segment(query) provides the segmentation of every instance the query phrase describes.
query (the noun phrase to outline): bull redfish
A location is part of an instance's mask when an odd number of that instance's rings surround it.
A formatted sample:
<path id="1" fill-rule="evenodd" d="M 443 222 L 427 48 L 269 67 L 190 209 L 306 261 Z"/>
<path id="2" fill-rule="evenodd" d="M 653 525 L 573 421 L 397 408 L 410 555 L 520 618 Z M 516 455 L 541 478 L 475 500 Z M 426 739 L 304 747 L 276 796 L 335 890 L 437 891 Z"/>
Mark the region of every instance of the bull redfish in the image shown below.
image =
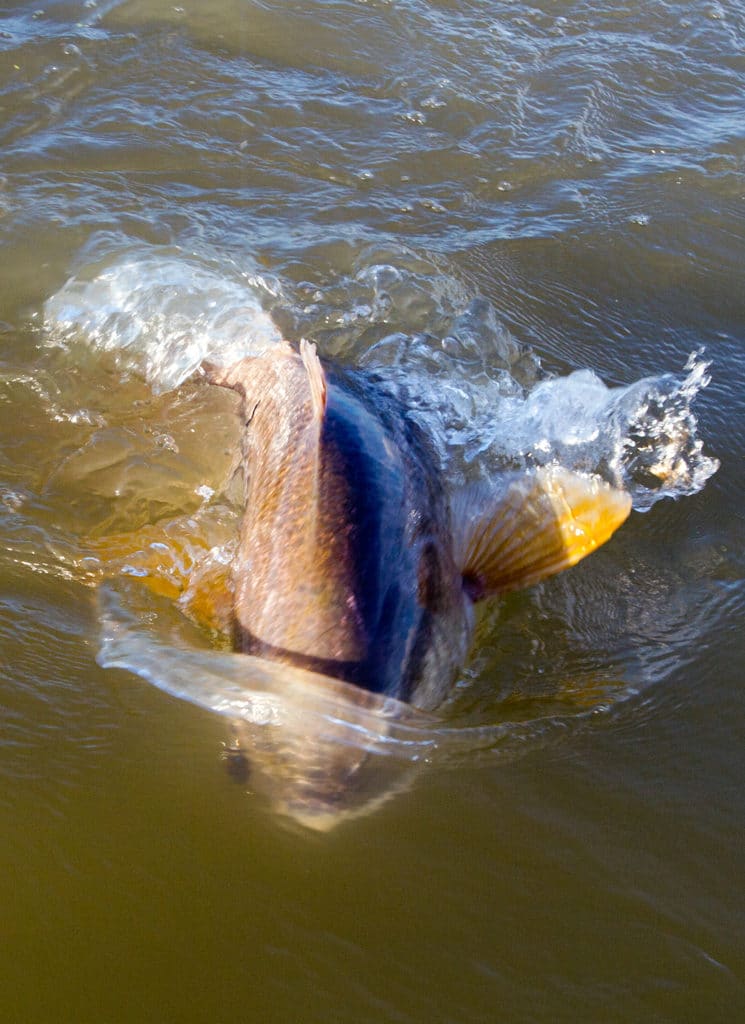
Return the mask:
<path id="1" fill-rule="evenodd" d="M 507 474 L 490 486 L 479 484 L 450 495 L 429 438 L 398 401 L 363 376 L 323 366 L 313 345 L 302 341 L 298 352 L 285 342 L 265 356 L 248 358 L 226 368 L 204 367 L 210 382 L 235 389 L 242 399 L 245 508 L 234 565 L 233 625 L 235 650 L 296 669 L 300 678 L 308 671 L 358 687 L 361 706 L 369 694 L 389 695 L 425 711 L 435 708 L 449 692 L 468 653 L 477 601 L 535 583 L 573 564 L 605 542 L 630 513 L 631 497 L 597 477 L 555 467 Z M 326 762 L 324 756 L 302 755 L 312 763 L 312 787 L 301 786 L 289 801 L 296 816 L 300 806 L 327 809 L 343 778 L 351 778 L 361 758 L 347 754 L 343 772 L 337 756 Z"/>
<path id="2" fill-rule="evenodd" d="M 314 346 L 303 341 L 298 350 L 285 343 L 227 367 L 203 366 L 208 381 L 239 392 L 245 510 L 228 580 L 223 560 L 209 561 L 190 577 L 189 522 L 102 539 L 90 545 L 110 571 L 124 559 L 140 566 L 137 575 L 156 593 L 177 598 L 191 617 L 221 631 L 230 618 L 237 654 L 225 663 L 138 639 L 128 642 L 126 654 L 109 651 L 106 663 L 131 668 L 133 649 L 138 672 L 170 692 L 234 719 L 237 739 L 227 751 L 232 768 L 244 770 L 250 757 L 252 789 L 268 789 L 275 809 L 314 829 L 328 829 L 349 814 L 369 810 L 401 786 L 402 761 L 369 754 L 396 751 L 395 735 L 430 745 L 431 729 L 420 713 L 433 710 L 448 694 L 468 653 L 477 602 L 536 582 L 572 565 L 607 540 L 630 512 L 631 497 L 598 478 L 557 467 L 501 474 L 496 481 L 450 489 L 428 435 L 399 400 L 362 374 L 322 365 Z M 173 571 L 163 572 L 163 553 L 174 548 Z"/>

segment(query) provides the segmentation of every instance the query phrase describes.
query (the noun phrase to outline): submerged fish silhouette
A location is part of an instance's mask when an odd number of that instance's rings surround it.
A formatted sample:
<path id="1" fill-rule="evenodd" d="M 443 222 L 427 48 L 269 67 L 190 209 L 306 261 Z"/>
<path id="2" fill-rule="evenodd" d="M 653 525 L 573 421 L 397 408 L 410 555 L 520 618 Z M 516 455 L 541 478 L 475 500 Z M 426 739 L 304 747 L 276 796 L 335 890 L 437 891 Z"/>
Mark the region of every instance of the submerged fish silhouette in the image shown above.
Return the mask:
<path id="1" fill-rule="evenodd" d="M 630 513 L 631 498 L 595 476 L 583 475 L 558 467 L 506 474 L 492 486 L 475 485 L 449 495 L 428 438 L 401 404 L 361 376 L 322 366 L 314 346 L 303 341 L 298 352 L 285 342 L 264 356 L 245 359 L 226 368 L 204 366 L 209 382 L 234 389 L 242 396 L 245 509 L 234 566 L 233 626 L 235 648 L 285 672 L 292 665 L 302 679 L 309 671 L 348 684 L 362 707 L 374 704 L 373 694 L 391 696 L 425 711 L 436 707 L 450 690 L 468 652 L 476 602 L 536 582 L 570 566 L 605 542 Z M 283 809 L 311 824 L 326 818 L 363 761 L 362 751 L 336 750 L 310 736 L 282 799 Z"/>

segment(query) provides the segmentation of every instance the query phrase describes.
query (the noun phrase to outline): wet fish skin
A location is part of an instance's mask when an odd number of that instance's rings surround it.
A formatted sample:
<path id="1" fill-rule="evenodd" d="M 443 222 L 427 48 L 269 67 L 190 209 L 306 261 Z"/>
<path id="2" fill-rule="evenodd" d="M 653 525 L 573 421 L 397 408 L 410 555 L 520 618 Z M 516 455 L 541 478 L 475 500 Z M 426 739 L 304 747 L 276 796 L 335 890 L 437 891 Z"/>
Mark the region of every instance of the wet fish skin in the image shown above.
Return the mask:
<path id="1" fill-rule="evenodd" d="M 427 712 L 442 703 L 468 654 L 476 601 L 533 583 L 576 562 L 606 540 L 629 513 L 630 497 L 600 481 L 559 469 L 507 475 L 492 486 L 477 486 L 449 495 L 428 439 L 399 403 L 361 376 L 322 367 L 313 347 L 284 344 L 270 353 L 223 368 L 206 367 L 209 381 L 237 390 L 242 397 L 245 508 L 235 560 L 233 612 L 235 648 L 280 677 L 290 666 L 299 679 L 279 681 L 292 692 L 292 718 L 277 733 L 247 728 L 247 752 L 278 814 L 321 832 L 348 816 L 366 812 L 399 788 L 404 780 L 381 770 L 380 759 L 370 759 L 365 742 L 349 742 L 346 732 L 379 695 L 395 698 L 395 716 L 405 715 L 408 705 Z M 306 670 L 339 690 L 339 711 L 311 718 L 301 713 L 316 684 L 300 682 Z M 385 736 L 390 719 L 380 715 L 378 739 Z"/>
<path id="2" fill-rule="evenodd" d="M 364 690 L 389 695 L 428 711 L 438 705 L 449 691 L 469 649 L 474 602 L 534 583 L 575 563 L 606 541 L 630 513 L 631 497 L 598 479 L 558 468 L 506 475 L 493 485 L 466 488 L 449 497 L 428 438 L 396 400 L 362 376 L 322 367 L 314 346 L 302 342 L 298 352 L 286 342 L 262 357 L 246 359 L 225 369 L 207 368 L 208 379 L 241 393 L 244 422 L 245 510 L 234 568 L 234 627 L 236 649 L 356 684 Z"/>
<path id="3" fill-rule="evenodd" d="M 319 672 L 429 709 L 442 701 L 466 655 L 473 611 L 455 560 L 449 504 L 429 440 L 397 402 L 358 376 L 322 370 L 313 351 L 297 352 L 287 345 L 265 357 L 246 360 L 223 371 L 209 370 L 209 379 L 241 393 L 244 419 L 243 452 L 246 478 L 245 511 L 234 569 L 234 632 L 236 649 Z M 310 386 L 314 376 L 324 393 L 321 401 Z"/>

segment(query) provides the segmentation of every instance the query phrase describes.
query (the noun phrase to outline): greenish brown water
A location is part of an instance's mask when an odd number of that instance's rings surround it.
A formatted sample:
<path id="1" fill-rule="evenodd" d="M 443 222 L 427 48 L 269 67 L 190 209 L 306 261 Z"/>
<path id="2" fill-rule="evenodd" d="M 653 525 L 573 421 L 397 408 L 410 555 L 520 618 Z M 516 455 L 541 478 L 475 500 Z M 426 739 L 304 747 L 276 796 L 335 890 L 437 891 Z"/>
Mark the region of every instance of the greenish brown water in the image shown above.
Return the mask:
<path id="1" fill-rule="evenodd" d="M 0 24 L 0 829 L 0 893 L 4 939 L 0 965 L 0 1020 L 11 1022 L 283 1021 L 732 1022 L 745 1014 L 743 446 L 745 15 L 742 4 L 313 2 L 294 6 L 221 0 L 201 5 L 105 0 L 4 7 Z M 259 322 L 259 306 L 291 337 L 312 336 L 324 354 L 354 365 L 401 368 L 415 405 L 443 404 L 441 444 L 453 459 L 453 476 L 486 473 L 504 457 L 538 457 L 542 434 L 521 403 L 539 375 L 551 372 L 574 404 L 562 420 L 564 453 L 569 422 L 585 422 L 587 394 L 569 374 L 588 367 L 611 387 L 682 370 L 690 353 L 704 346 L 713 381 L 697 395 L 670 399 L 666 412 L 693 405 L 706 450 L 722 461 L 718 472 L 687 495 L 635 513 L 609 545 L 583 565 L 484 614 L 471 660 L 410 785 L 373 812 L 321 836 L 283 824 L 247 782 L 231 780 L 221 757 L 225 720 L 153 688 L 132 672 L 100 667 L 101 611 L 84 557 L 89 543 L 113 533 L 197 516 L 199 534 L 220 545 L 236 526 L 235 510 L 220 500 L 236 439 L 230 397 L 192 380 L 153 393 L 187 346 Z M 488 743 L 468 741 L 469 729 L 494 730 Z M 600 419 L 597 445 L 611 445 L 608 420 Z M 139 350 L 135 372 L 124 345 Z"/>

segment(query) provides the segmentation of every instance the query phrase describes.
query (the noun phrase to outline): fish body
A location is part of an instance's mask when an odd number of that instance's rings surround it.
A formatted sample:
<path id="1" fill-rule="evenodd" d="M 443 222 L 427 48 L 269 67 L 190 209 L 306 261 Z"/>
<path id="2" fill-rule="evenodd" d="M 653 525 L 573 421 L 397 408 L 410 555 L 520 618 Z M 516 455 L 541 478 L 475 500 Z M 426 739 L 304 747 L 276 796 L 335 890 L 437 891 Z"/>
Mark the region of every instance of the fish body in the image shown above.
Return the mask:
<path id="1" fill-rule="evenodd" d="M 360 378 L 325 371 L 308 346 L 299 354 L 288 346 L 266 358 L 245 361 L 212 378 L 241 392 L 244 418 L 245 510 L 234 568 L 234 639 L 237 650 L 308 669 L 427 709 L 436 706 L 447 693 L 466 654 L 473 610 L 455 559 L 450 507 L 429 440 L 399 404 Z"/>
<path id="2" fill-rule="evenodd" d="M 531 584 L 575 563 L 606 540 L 630 512 L 630 497 L 599 479 L 556 468 L 505 475 L 492 484 L 464 488 L 451 495 L 427 436 L 400 403 L 365 378 L 322 366 L 313 346 L 303 342 L 297 351 L 285 342 L 264 356 L 245 359 L 226 368 L 204 367 L 210 382 L 235 389 L 241 396 L 245 507 L 233 569 L 233 628 L 235 648 L 266 674 L 275 664 L 278 686 L 285 688 L 288 668 L 296 672 L 294 707 L 302 709 L 304 689 L 336 687 L 347 724 L 370 709 L 379 714 L 383 698 L 394 698 L 398 716 L 405 704 L 428 712 L 444 700 L 467 656 L 477 601 Z M 304 717 L 302 711 L 278 744 L 260 730 L 250 737 L 251 756 L 269 766 L 275 808 L 312 828 L 327 829 L 356 792 L 378 792 L 363 787 L 366 746 L 340 737 L 336 716 Z"/>

